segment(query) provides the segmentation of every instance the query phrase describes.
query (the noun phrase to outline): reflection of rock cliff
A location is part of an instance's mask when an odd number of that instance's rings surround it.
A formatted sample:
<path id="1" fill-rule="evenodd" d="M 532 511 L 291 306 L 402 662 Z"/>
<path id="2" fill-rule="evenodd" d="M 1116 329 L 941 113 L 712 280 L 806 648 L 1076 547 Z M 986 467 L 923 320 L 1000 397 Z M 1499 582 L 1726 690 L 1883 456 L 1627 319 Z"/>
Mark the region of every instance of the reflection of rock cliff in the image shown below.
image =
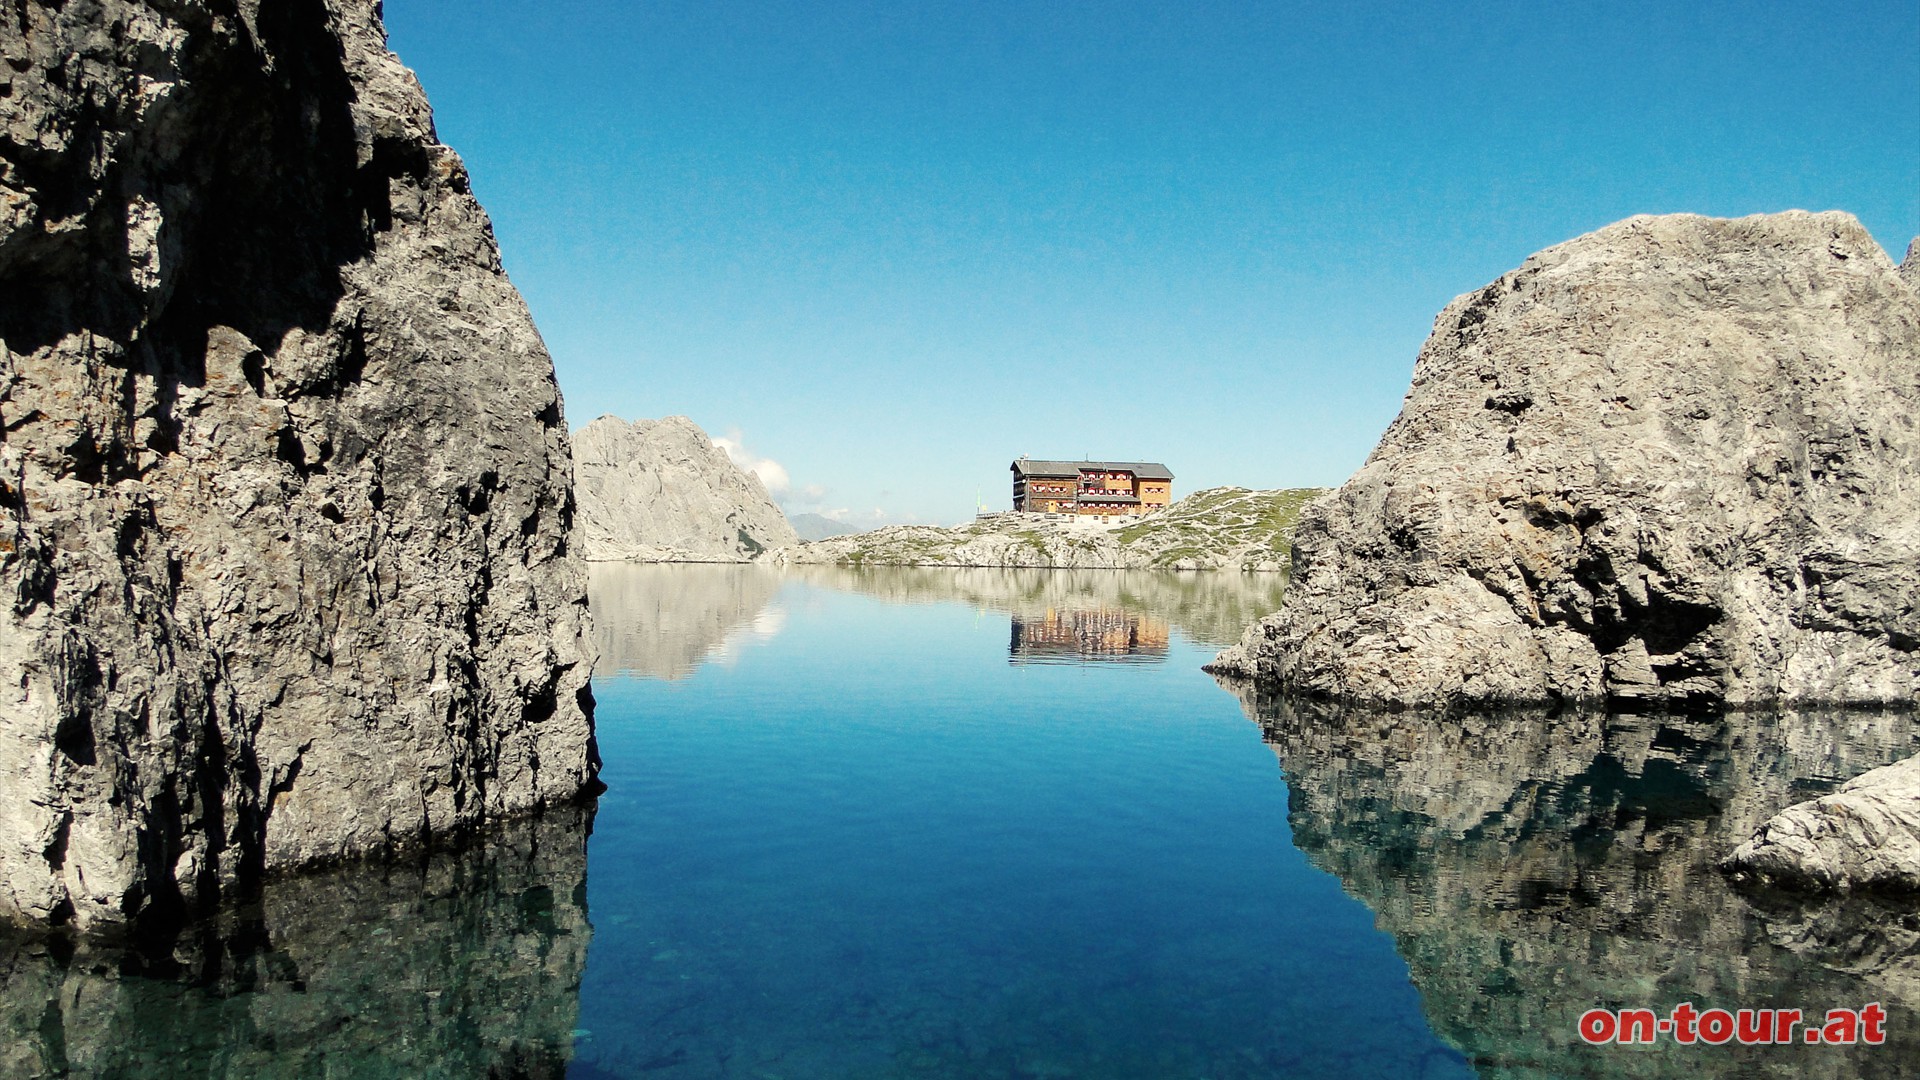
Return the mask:
<path id="1" fill-rule="evenodd" d="M 589 583 L 601 674 L 628 673 L 671 679 L 686 678 L 704 661 L 724 652 L 740 634 L 772 634 L 778 627 L 778 612 L 770 606 L 781 582 L 778 572 L 763 567 L 712 565 L 627 565 L 598 563 L 590 567 Z"/>
<path id="2" fill-rule="evenodd" d="M 742 562 L 765 550 L 798 543 L 796 533 L 757 477 L 741 469 L 690 420 L 680 416 L 629 423 L 610 415 L 596 419 L 574 435 L 573 450 L 578 506 L 575 535 L 582 554 L 590 560 L 652 562 L 665 561 Z"/>
<path id="3" fill-rule="evenodd" d="M 1406 957 L 1435 1027 L 1490 1076 L 1900 1076 L 1920 1054 L 1920 935 L 1909 913 L 1860 899 L 1822 908 L 1773 911 L 1742 899 L 1714 868 L 1721 855 L 1776 807 L 1920 747 L 1920 723 L 1912 713 L 1811 712 L 1696 718 L 1610 716 L 1572 712 L 1438 717 L 1249 697 L 1290 785 L 1290 820 L 1297 846 L 1371 908 Z M 1573 1026 L 1580 1013 L 1594 1006 L 1667 1008 L 1685 1000 L 1708 1006 L 1855 1007 L 1877 999 L 1895 1016 L 1888 1046 L 1855 1048 L 1662 1046 L 1651 1053 L 1583 1045 Z"/>
<path id="4" fill-rule="evenodd" d="M 1046 619 L 1048 611 L 1101 610 L 1127 611 L 1167 621 L 1197 643 L 1218 644 L 1234 639 L 1249 620 L 1279 605 L 1286 584 L 1279 575 L 1193 574 L 1159 571 L 1051 570 L 1025 568 L 946 568 L 797 566 L 786 569 L 788 575 L 822 585 L 909 603 L 946 599 L 1012 613 L 1026 619 Z"/>
<path id="5" fill-rule="evenodd" d="M 1850 215 L 1793 213 L 1729 220 L 1684 216 L 1631 219 L 1547 250 L 1443 311 L 1417 362 L 1403 409 L 1363 468 L 1336 493 L 1306 510 L 1294 543 L 1294 581 L 1285 607 L 1220 659 L 1222 668 L 1319 694 L 1406 702 L 1588 698 L 1744 702 L 1774 700 L 1913 702 L 1920 690 L 1920 493 L 1920 294 Z"/>
<path id="6" fill-rule="evenodd" d="M 584 906 L 587 812 L 566 808 L 508 825 L 468 852 L 435 854 L 423 864 L 357 865 L 268 883 L 260 907 L 237 911 L 162 950 L 119 952 L 86 943 L 76 955 L 47 941 L 0 941 L 0 1074 L 8 1077 L 251 1078 L 342 1076 L 553 1078 L 564 1077 L 578 1015 L 578 991 L 591 933 Z"/>
<path id="7" fill-rule="evenodd" d="M 566 534 L 572 506 L 568 442 L 550 359 L 510 281 L 458 155 L 438 141 L 420 85 L 386 48 L 378 4 L 361 0 L 255 3 L 15 0 L 0 22 L 0 296 L 0 591 L 0 918 L 94 926 L 175 915 L 247 887 L 269 869 L 389 848 L 575 797 L 593 779 L 584 586 Z"/>

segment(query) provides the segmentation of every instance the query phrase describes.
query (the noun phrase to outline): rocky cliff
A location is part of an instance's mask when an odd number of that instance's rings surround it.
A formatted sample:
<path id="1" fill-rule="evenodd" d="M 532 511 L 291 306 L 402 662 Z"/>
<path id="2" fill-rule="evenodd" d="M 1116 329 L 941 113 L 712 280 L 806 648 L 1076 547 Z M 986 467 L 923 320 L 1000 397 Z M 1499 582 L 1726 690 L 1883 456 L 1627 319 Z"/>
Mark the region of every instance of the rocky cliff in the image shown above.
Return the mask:
<path id="1" fill-rule="evenodd" d="M 1337 493 L 1307 508 L 1294 542 L 1292 587 L 1282 611 L 1256 625 L 1216 667 L 1310 693 L 1389 702 L 1586 699 L 1682 705 L 1784 699 L 1865 702 L 1913 701 L 1920 676 L 1920 302 L 1912 260 L 1903 275 L 1850 215 L 1791 212 L 1726 221 L 1690 216 L 1633 218 L 1543 252 L 1443 311 L 1418 359 L 1402 411 L 1365 464 Z"/>
<path id="2" fill-rule="evenodd" d="M 1018 513 L 992 514 L 958 527 L 894 526 L 769 552 L 766 562 L 799 564 L 1116 569 L 1144 569 L 1281 571 L 1301 509 L 1320 489 L 1253 490 L 1223 486 L 1199 491 L 1160 511 L 1136 520 L 1108 521 L 1091 517 L 1070 518 Z"/>
<path id="3" fill-rule="evenodd" d="M 585 558 L 598 561 L 683 562 L 743 562 L 766 550 L 799 543 L 798 535 L 757 477 L 739 467 L 693 422 L 682 415 L 630 423 L 608 414 L 593 421 L 573 436 L 574 469 L 579 503 L 577 541 Z"/>
<path id="4" fill-rule="evenodd" d="M 549 358 L 501 262 L 458 155 L 438 142 L 420 85 L 390 52 L 374 0 L 12 2 L 0 28 L 0 515 L 0 684 L 0 918 L 92 928 L 185 912 L 280 869 L 406 845 L 576 797 L 595 777 L 583 569 L 566 546 L 573 505 L 567 435 Z"/>

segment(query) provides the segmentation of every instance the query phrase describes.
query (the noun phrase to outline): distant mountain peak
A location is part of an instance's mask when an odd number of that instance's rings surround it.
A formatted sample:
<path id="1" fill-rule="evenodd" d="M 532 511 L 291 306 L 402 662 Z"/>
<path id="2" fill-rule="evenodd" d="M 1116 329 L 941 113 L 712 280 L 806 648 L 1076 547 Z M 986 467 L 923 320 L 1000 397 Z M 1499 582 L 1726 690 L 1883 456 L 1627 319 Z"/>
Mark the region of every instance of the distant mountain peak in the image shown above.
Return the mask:
<path id="1" fill-rule="evenodd" d="M 598 418 L 573 435 L 577 512 L 575 534 L 584 557 L 597 561 L 667 561 L 718 562 L 745 561 L 767 549 L 795 544 L 801 539 L 757 477 L 742 468 L 696 424 L 684 415 L 630 421 L 608 414 Z"/>

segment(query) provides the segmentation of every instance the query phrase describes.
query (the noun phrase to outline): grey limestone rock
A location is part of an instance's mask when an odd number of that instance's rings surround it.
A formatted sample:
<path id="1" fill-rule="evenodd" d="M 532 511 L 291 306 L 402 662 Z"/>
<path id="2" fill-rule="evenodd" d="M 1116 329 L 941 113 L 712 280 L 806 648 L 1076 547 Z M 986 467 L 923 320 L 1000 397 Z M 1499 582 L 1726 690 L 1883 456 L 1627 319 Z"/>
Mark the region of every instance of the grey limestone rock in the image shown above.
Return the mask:
<path id="1" fill-rule="evenodd" d="M 18 0 L 0 24 L 0 558 L 0 919 L 95 929 L 193 910 L 284 869 L 411 845 L 575 798 L 595 777 L 583 567 L 567 547 L 572 502 L 568 438 L 549 357 L 500 261 L 491 228 L 456 154 L 438 141 L 420 84 L 386 48 L 379 5 L 371 0 L 97 0 L 84 4 Z"/>
<path id="2" fill-rule="evenodd" d="M 743 562 L 766 550 L 799 543 L 799 537 L 758 477 L 742 469 L 686 416 L 629 422 L 606 414 L 573 435 L 573 455 L 579 506 L 577 541 L 585 558 L 596 561 L 683 562 Z"/>
<path id="3" fill-rule="evenodd" d="M 1920 305 L 1911 258 L 1903 273 L 1849 214 L 1792 212 L 1726 221 L 1689 215 L 1632 218 L 1547 250 L 1444 310 L 1418 359 L 1402 411 L 1364 465 L 1340 490 L 1307 508 L 1294 541 L 1292 585 L 1284 605 L 1215 662 L 1214 669 L 1317 695 L 1402 704 L 1573 699 L 1689 706 L 1769 701 L 1910 702 L 1920 685 Z"/>
<path id="4" fill-rule="evenodd" d="M 1725 867 L 1741 877 L 1808 891 L 1864 889 L 1907 892 L 1920 891 L 1920 756 L 1862 773 L 1830 795 L 1792 805 L 1763 824 L 1726 861 Z"/>

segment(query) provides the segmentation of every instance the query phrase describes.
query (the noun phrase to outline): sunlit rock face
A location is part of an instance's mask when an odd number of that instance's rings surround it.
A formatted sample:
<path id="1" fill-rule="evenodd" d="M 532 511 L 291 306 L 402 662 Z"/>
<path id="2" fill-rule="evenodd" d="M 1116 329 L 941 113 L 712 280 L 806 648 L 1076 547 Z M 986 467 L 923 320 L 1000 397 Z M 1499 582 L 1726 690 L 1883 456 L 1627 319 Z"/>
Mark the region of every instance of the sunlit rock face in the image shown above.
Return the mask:
<path id="1" fill-rule="evenodd" d="M 630 422 L 606 414 L 574 434 L 573 448 L 579 507 L 576 536 L 582 555 L 593 561 L 674 562 L 742 562 L 768 550 L 800 543 L 797 534 L 758 476 L 740 467 L 691 420 L 683 416 Z"/>
<path id="2" fill-rule="evenodd" d="M 1688 215 L 1633 218 L 1546 250 L 1442 312 L 1416 363 L 1403 409 L 1362 468 L 1337 492 L 1307 508 L 1293 543 L 1293 580 L 1286 604 L 1216 662 L 1220 670 L 1323 696 L 1405 704 L 1579 700 L 1698 705 L 1779 701 L 1898 703 L 1920 696 L 1920 354 L 1920 293 L 1851 215 L 1795 212 L 1727 221 Z"/>
<path id="3" fill-rule="evenodd" d="M 558 1079 L 566 1074 L 579 1014 L 578 993 L 591 935 L 585 904 L 586 841 L 591 813 L 566 807 L 502 827 L 487 843 L 405 864 L 360 864 L 270 882 L 257 904 L 226 912 L 169 943 L 123 950 L 82 939 L 76 947 L 64 938 L 0 939 L 0 1074 L 8 1077 L 229 1078 L 340 1076 Z"/>
<path id="4" fill-rule="evenodd" d="M 1729 857 L 1728 866 L 1743 878 L 1810 891 L 1863 889 L 1906 894 L 1920 892 L 1920 756 L 1861 774 L 1831 794 L 1792 806 L 1770 819 Z"/>
<path id="5" fill-rule="evenodd" d="M 389 51 L 373 0 L 20 2 L 0 24 L 0 529 L 0 685 L 0 919 L 99 928 L 190 912 L 275 870 L 409 845 L 573 798 L 594 780 L 583 569 L 567 548 L 572 501 L 568 439 L 549 357 L 510 282 L 458 155 L 438 142 L 420 85 Z"/>
<path id="6" fill-rule="evenodd" d="M 1920 722 L 1911 711 L 1799 711 L 1690 717 L 1625 716 L 1576 711 L 1446 715 L 1378 711 L 1260 695 L 1235 683 L 1279 759 L 1290 789 L 1290 823 L 1296 845 L 1373 910 L 1406 959 L 1434 1027 L 1491 1077 L 1642 1076 L 1892 1077 L 1906 1075 L 1920 1053 L 1920 930 L 1910 907 L 1861 897 L 1814 907 L 1740 892 L 1716 867 L 1722 856 L 1778 808 L 1920 748 Z M 1667 1009 L 1689 1000 L 1698 1007 L 1850 1007 L 1880 1000 L 1892 1016 L 1884 1046 L 1590 1046 L 1576 1034 L 1578 1016 L 1591 1007 Z"/>

